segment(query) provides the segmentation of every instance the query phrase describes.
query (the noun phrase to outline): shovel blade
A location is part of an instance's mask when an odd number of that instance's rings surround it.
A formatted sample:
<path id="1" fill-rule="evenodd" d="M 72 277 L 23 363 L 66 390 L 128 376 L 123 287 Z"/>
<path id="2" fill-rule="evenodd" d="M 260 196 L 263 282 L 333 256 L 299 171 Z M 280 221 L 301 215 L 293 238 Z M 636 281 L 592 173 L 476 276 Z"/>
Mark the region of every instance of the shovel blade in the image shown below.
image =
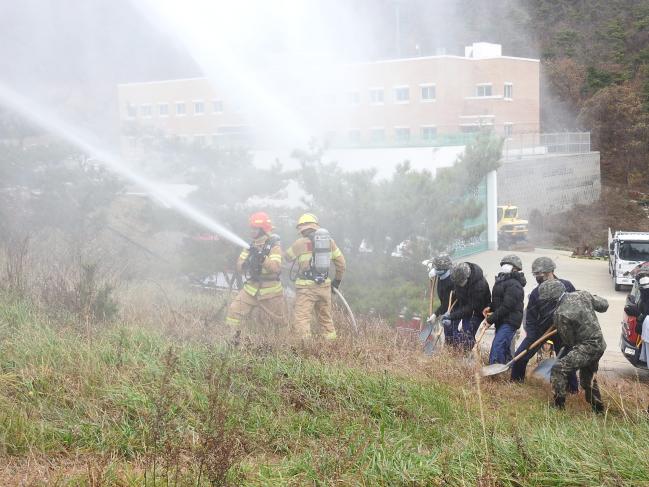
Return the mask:
<path id="1" fill-rule="evenodd" d="M 432 340 L 430 340 L 425 343 L 423 350 L 424 354 L 429 356 L 433 354 L 435 347 L 435 342 Z"/>
<path id="2" fill-rule="evenodd" d="M 422 343 L 426 341 L 432 333 L 433 331 L 433 324 L 427 322 L 420 332 L 419 333 L 419 339 Z"/>
<path id="3" fill-rule="evenodd" d="M 499 374 L 505 372 L 511 368 L 512 362 L 505 364 L 493 364 L 482 367 L 480 372 L 482 376 L 491 376 Z"/>
<path id="4" fill-rule="evenodd" d="M 550 380 L 551 370 L 557 360 L 556 358 L 551 358 L 541 361 L 532 373 L 532 376 L 545 381 L 549 382 Z"/>

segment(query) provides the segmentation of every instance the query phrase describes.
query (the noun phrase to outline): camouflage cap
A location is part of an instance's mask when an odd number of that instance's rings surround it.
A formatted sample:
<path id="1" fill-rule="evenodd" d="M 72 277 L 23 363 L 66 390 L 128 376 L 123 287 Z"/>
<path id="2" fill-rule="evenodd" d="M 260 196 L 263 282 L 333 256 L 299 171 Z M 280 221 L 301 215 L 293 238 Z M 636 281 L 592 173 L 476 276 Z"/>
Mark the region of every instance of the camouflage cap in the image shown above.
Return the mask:
<path id="1" fill-rule="evenodd" d="M 454 285 L 461 287 L 465 286 L 469 278 L 471 273 L 470 267 L 467 263 L 463 262 L 454 265 L 451 270 L 451 278 Z"/>
<path id="2" fill-rule="evenodd" d="M 449 270 L 453 265 L 451 257 L 447 254 L 443 253 L 435 257 L 432 262 L 435 269 L 438 270 Z"/>
<path id="3" fill-rule="evenodd" d="M 523 269 L 522 263 L 521 259 L 517 256 L 513 254 L 511 254 L 504 256 L 501 260 L 500 265 L 509 264 L 518 269 L 521 270 Z"/>
<path id="4" fill-rule="evenodd" d="M 560 280 L 556 279 L 551 279 L 543 282 L 539 287 L 539 296 L 540 300 L 544 301 L 555 302 L 559 300 L 561 296 L 565 293 L 565 286 Z"/>
<path id="5" fill-rule="evenodd" d="M 532 266 L 532 273 L 546 273 L 553 272 L 556 268 L 554 261 L 548 257 L 539 257 L 533 261 Z"/>

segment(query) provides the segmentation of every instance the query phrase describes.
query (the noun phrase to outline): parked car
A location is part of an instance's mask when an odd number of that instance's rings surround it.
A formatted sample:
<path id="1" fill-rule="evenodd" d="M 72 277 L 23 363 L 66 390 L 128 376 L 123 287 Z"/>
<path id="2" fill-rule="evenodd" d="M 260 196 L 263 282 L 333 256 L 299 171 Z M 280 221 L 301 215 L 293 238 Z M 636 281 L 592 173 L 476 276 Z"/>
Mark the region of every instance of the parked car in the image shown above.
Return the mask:
<path id="1" fill-rule="evenodd" d="M 620 343 L 620 348 L 622 353 L 629 362 L 636 367 L 641 368 L 647 368 L 647 362 L 640 362 L 640 355 L 641 341 L 636 329 L 637 325 L 637 317 L 628 315 L 624 311 L 623 316 Z M 626 299 L 625 308 L 630 307 L 634 308 L 640 304 L 640 290 L 638 282 L 641 276 L 649 276 L 649 262 L 644 262 L 632 270 L 631 273 L 633 280 L 632 288 Z"/>

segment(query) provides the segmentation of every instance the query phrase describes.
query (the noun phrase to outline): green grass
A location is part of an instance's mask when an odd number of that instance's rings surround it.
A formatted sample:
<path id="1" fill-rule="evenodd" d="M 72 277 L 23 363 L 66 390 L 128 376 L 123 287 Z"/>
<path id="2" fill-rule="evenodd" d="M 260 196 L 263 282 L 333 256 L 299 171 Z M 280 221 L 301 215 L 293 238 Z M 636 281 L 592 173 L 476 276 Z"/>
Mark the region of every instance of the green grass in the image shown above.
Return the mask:
<path id="1" fill-rule="evenodd" d="M 154 459 L 158 485 L 165 485 L 166 473 L 180 485 L 194 485 L 207 464 L 224 474 L 229 485 L 539 485 L 573 486 L 592 485 L 649 485 L 649 422 L 639 408 L 612 409 L 606 417 L 594 417 L 582 404 L 584 399 L 570 398 L 568 410 L 560 414 L 547 407 L 547 388 L 537 385 L 516 386 L 499 382 L 484 382 L 482 389 L 486 421 L 482 425 L 474 376 L 448 356 L 426 361 L 412 352 L 374 347 L 372 360 L 358 352 L 371 344 L 283 345 L 252 340 L 234 349 L 207 341 L 166 337 L 154 327 L 113 325 L 91 332 L 52 322 L 24 302 L 4 300 L 0 307 L 0 455 L 13 469 L 0 470 L 0 483 L 7 485 L 29 473 L 34 484 L 90 485 L 93 472 L 107 485 L 142 485 L 145 475 L 152 486 Z M 34 469 L 34 465 L 47 460 L 55 467 L 46 471 Z M 202 482 L 208 485 L 208 474 L 202 473 Z"/>

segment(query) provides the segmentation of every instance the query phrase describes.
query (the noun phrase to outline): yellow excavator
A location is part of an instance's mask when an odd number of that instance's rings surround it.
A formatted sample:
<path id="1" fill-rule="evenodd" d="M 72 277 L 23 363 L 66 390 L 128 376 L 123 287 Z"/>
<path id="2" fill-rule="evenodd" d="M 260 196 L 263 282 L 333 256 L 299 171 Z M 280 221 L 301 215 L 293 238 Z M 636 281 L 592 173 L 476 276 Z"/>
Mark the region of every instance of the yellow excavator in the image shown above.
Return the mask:
<path id="1" fill-rule="evenodd" d="M 505 206 L 497 206 L 497 227 L 499 240 L 503 240 L 510 243 L 527 240 L 528 234 L 528 221 L 518 218 L 518 206 L 505 205 Z"/>

